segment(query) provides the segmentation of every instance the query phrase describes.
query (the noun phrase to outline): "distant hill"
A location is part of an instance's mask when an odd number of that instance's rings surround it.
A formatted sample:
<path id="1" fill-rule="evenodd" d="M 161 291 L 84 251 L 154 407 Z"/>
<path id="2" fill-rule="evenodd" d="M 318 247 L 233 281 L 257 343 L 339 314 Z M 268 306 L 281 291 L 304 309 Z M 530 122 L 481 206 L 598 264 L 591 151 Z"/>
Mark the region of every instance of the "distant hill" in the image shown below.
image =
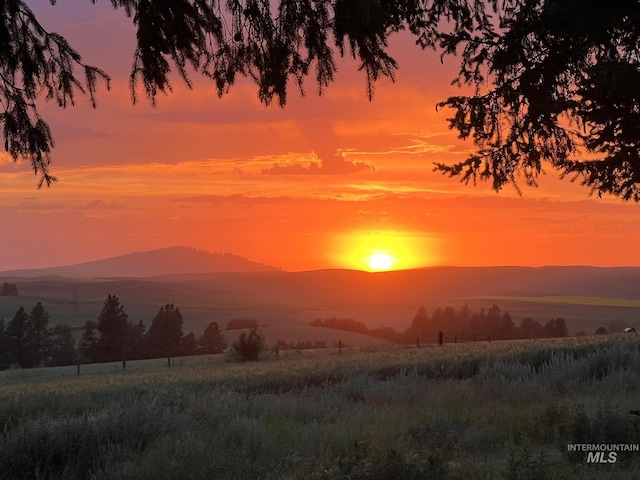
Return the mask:
<path id="1" fill-rule="evenodd" d="M 504 311 L 509 312 L 516 323 L 528 316 L 544 324 L 551 318 L 564 318 L 570 332 L 583 331 L 592 333 L 599 327 L 615 322 L 640 329 L 640 267 L 589 267 L 583 266 L 533 267 L 440 267 L 374 273 L 350 270 L 324 270 L 300 272 L 285 272 L 228 254 L 213 254 L 185 247 L 139 253 L 73 266 L 0 274 L 0 281 L 16 283 L 20 292 L 18 297 L 0 297 L 0 317 L 11 318 L 21 305 L 28 310 L 41 300 L 51 317 L 51 324 L 64 323 L 78 327 L 97 316 L 107 295 L 116 293 L 133 321 L 143 320 L 148 325 L 160 306 L 170 302 L 178 305 L 185 319 L 185 332 L 192 330 L 199 335 L 212 320 L 223 326 L 233 319 L 255 319 L 267 325 L 275 338 L 295 339 L 293 335 L 284 336 L 285 329 L 298 329 L 295 338 L 319 339 L 319 330 L 308 326 L 314 319 L 347 318 L 361 321 L 370 328 L 390 326 L 399 331 L 407 330 L 419 306 L 425 306 L 429 315 L 437 307 L 460 307 L 467 304 L 473 312 L 496 304 Z"/>
<path id="2" fill-rule="evenodd" d="M 113 257 L 79 264 L 38 269 L 16 270 L 4 272 L 0 272 L 4 276 L 36 277 L 41 276 L 58 276 L 82 278 L 127 277 L 147 277 L 170 274 L 213 273 L 226 272 L 257 272 L 280 271 L 280 269 L 255 262 L 240 256 L 227 253 L 213 253 L 186 246 L 176 246 L 143 252 L 136 252 L 121 256 Z"/>

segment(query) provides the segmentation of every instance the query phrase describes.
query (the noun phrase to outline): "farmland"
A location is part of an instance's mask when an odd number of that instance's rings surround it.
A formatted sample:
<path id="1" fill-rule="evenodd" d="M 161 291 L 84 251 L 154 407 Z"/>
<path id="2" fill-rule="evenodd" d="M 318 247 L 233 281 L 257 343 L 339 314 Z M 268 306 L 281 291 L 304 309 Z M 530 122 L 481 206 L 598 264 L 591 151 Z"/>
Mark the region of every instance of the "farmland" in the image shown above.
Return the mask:
<path id="1" fill-rule="evenodd" d="M 356 319 L 370 328 L 389 327 L 404 332 L 421 305 L 429 312 L 439 307 L 468 305 L 474 311 L 496 304 L 504 311 L 509 312 L 515 323 L 529 316 L 543 324 L 551 318 L 565 318 L 570 335 L 582 330 L 592 335 L 596 329 L 612 322 L 639 328 L 638 320 L 640 268 L 551 267 L 541 268 L 504 267 L 470 268 L 435 268 L 376 273 L 342 270 L 326 270 L 310 272 L 236 272 L 201 274 L 176 274 L 144 278 L 5 277 L 7 281 L 18 283 L 20 297 L 0 297 L 0 316 L 9 321 L 21 305 L 28 310 L 41 301 L 50 316 L 50 324 L 64 323 L 79 329 L 89 320 L 95 320 L 107 295 L 117 295 L 133 323 L 143 320 L 148 325 L 161 306 L 171 302 L 179 307 L 184 318 L 184 333 L 193 330 L 198 336 L 212 320 L 223 327 L 235 318 L 255 318 L 262 325 L 269 325 L 264 331 L 270 342 L 284 337 L 281 332 L 305 328 L 313 320 L 332 317 Z M 310 336 L 302 340 L 314 340 L 312 331 Z"/>
<path id="2" fill-rule="evenodd" d="M 585 464 L 585 453 L 567 452 L 568 443 L 639 443 L 637 416 L 627 413 L 640 407 L 640 335 L 614 335 L 553 340 L 512 341 L 420 348 L 380 347 L 281 354 L 257 363 L 228 363 L 224 356 L 179 358 L 171 369 L 161 360 L 129 362 L 124 372 L 118 364 L 83 366 L 80 378 L 73 367 L 23 371 L 11 370 L 0 373 L 0 452 L 0 469 L 8 479 L 43 478 L 77 479 L 180 478 L 207 479 L 368 479 L 401 478 L 476 479 L 635 478 L 640 465 L 640 452 L 619 452 L 615 463 Z"/>

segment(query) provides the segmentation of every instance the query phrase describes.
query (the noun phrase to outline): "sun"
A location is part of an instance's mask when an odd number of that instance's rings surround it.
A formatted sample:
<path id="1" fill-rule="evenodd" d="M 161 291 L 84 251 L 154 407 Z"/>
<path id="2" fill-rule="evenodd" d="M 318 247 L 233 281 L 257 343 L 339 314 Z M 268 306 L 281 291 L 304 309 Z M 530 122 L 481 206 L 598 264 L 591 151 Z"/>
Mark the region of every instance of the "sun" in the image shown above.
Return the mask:
<path id="1" fill-rule="evenodd" d="M 327 246 L 327 257 L 333 265 L 339 268 L 349 268 L 359 270 L 378 272 L 421 268 L 433 264 L 437 256 L 437 245 L 435 240 L 426 234 L 413 232 L 390 230 L 365 230 L 361 231 L 356 230 L 333 234 Z"/>
<path id="2" fill-rule="evenodd" d="M 379 252 L 369 257 L 368 261 L 369 267 L 373 270 L 389 270 L 393 265 L 393 259 L 388 254 Z"/>

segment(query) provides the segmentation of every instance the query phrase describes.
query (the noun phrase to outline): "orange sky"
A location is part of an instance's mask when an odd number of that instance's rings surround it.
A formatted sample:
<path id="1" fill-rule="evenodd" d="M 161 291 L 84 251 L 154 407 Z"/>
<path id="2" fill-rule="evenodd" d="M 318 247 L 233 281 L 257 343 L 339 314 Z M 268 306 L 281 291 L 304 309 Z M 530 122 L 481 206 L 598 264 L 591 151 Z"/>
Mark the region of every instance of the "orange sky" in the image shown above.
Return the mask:
<path id="1" fill-rule="evenodd" d="M 257 87 L 241 81 L 220 101 L 208 81 L 198 79 L 192 92 L 176 80 L 172 96 L 159 98 L 155 110 L 144 101 L 132 107 L 127 83 L 135 35 L 128 19 L 107 5 L 73 2 L 73 7 L 31 1 L 44 27 L 65 35 L 87 61 L 106 70 L 113 77 L 112 92 L 100 89 L 96 111 L 81 97 L 74 108 L 63 110 L 42 102 L 42 112 L 51 125 L 56 142 L 52 170 L 60 181 L 49 189 L 36 190 L 36 179 L 26 163 L 14 164 L 5 153 L 0 154 L 1 189 L 0 194 L 0 270 L 67 264 L 174 245 L 188 245 L 212 251 L 226 251 L 290 270 L 325 268 L 367 268 L 367 257 L 380 250 L 392 255 L 397 269 L 431 265 L 544 265 L 555 264 L 640 265 L 638 206 L 613 199 L 588 198 L 588 191 L 549 172 L 538 189 L 524 188 L 522 198 L 510 187 L 497 195 L 484 184 L 474 188 L 432 172 L 433 161 L 460 161 L 471 148 L 447 129 L 447 111 L 436 112 L 435 103 L 459 91 L 449 85 L 457 67 L 454 57 L 441 64 L 438 55 L 420 51 L 408 36 L 394 36 L 390 51 L 400 64 L 398 83 L 379 82 L 373 103 L 366 99 L 364 78 L 354 61 L 341 60 L 337 80 L 319 99 L 311 79 L 306 83 L 307 96 L 301 99 L 292 84 L 287 108 L 263 107 L 257 100 Z"/>

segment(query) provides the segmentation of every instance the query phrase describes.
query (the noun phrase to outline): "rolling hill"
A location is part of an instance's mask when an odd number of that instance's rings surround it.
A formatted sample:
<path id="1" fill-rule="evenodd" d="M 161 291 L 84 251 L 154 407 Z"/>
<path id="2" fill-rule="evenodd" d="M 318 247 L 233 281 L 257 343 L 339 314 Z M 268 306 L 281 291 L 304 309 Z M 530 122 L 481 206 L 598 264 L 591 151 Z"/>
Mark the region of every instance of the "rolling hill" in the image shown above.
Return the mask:
<path id="1" fill-rule="evenodd" d="M 213 253 L 185 246 L 176 246 L 162 249 L 140 252 L 73 265 L 46 268 L 0 272 L 1 276 L 7 277 L 12 276 L 26 277 L 57 276 L 81 278 L 133 277 L 149 277 L 165 274 L 227 272 L 272 271 L 278 271 L 279 269 L 252 261 L 240 256 L 227 253 Z"/>
<path id="2" fill-rule="evenodd" d="M 177 248 L 129 255 L 81 265 L 41 270 L 43 274 L 59 276 L 34 277 L 34 270 L 25 275 L 0 273 L 0 281 L 16 282 L 20 290 L 20 297 L 0 297 L 0 315 L 10 319 L 20 305 L 28 309 L 40 300 L 51 315 L 51 323 L 66 323 L 79 327 L 88 319 L 95 319 L 107 294 L 118 294 L 131 320 L 149 322 L 160 306 L 173 302 L 184 313 L 185 331 L 201 332 L 211 320 L 223 326 L 232 318 L 253 318 L 281 332 L 307 326 L 310 321 L 320 318 L 352 318 L 363 322 L 370 328 L 389 326 L 404 332 L 421 304 L 431 313 L 437 307 L 468 305 L 474 311 L 496 304 L 504 311 L 508 311 L 516 321 L 529 316 L 544 323 L 551 318 L 565 318 L 571 332 L 582 330 L 590 332 L 612 320 L 640 328 L 640 267 L 603 268 L 578 266 L 556 267 L 441 267 L 373 273 L 349 270 L 324 270 L 287 273 L 242 259 L 235 264 L 223 261 L 240 258 Z M 215 268 L 227 271 L 210 271 Z"/>

